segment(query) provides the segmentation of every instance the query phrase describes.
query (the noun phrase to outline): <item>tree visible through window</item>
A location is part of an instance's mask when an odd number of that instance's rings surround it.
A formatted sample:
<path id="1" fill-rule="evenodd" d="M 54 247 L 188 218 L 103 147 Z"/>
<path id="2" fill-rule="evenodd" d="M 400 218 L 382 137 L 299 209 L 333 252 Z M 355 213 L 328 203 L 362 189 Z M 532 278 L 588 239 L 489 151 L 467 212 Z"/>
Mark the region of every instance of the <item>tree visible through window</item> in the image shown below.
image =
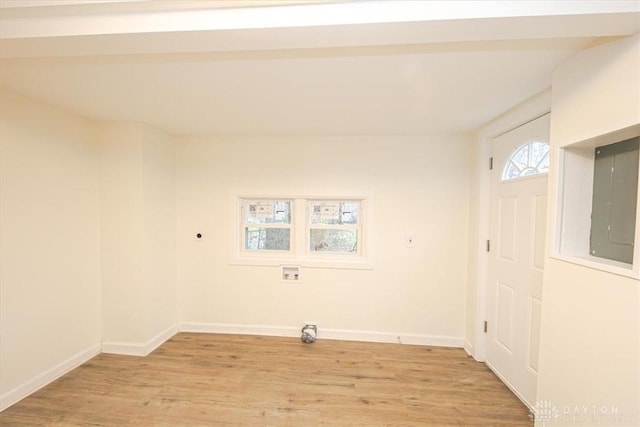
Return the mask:
<path id="1" fill-rule="evenodd" d="M 274 200 L 265 199 L 261 200 L 246 200 L 243 206 L 244 214 L 243 213 L 244 249 L 251 250 L 289 251 L 291 247 L 291 201 L 285 200 Z"/>
<path id="2" fill-rule="evenodd" d="M 309 201 L 310 210 L 309 241 L 309 250 L 313 253 L 326 252 L 349 253 L 357 253 L 358 249 L 359 209 L 359 201 L 323 200 Z"/>
<path id="3" fill-rule="evenodd" d="M 530 141 L 518 147 L 513 153 L 507 161 L 502 172 L 502 181 L 528 176 L 545 173 L 549 172 L 549 146 L 546 142 L 538 141 Z"/>
<path id="4" fill-rule="evenodd" d="M 370 260 L 372 227 L 369 206 L 369 196 L 335 197 L 317 196 L 313 197 L 267 195 L 263 196 L 237 196 L 234 212 L 237 218 L 233 233 L 231 263 L 241 265 L 290 265 L 318 267 L 370 269 L 372 265 Z"/>

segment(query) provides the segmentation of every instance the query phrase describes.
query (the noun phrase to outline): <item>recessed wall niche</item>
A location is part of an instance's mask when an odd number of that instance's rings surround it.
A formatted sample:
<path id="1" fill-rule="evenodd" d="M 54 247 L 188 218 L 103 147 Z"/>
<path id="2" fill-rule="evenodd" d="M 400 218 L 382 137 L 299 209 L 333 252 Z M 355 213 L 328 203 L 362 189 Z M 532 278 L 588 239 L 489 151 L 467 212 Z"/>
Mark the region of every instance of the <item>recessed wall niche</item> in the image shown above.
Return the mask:
<path id="1" fill-rule="evenodd" d="M 621 188 L 620 181 L 612 175 L 610 184 L 602 185 L 602 174 L 598 174 L 594 181 L 594 173 L 596 161 L 596 150 L 631 140 L 640 136 L 640 124 L 561 147 L 559 151 L 559 171 L 558 175 L 559 195 L 554 248 L 552 256 L 567 261 L 602 270 L 631 277 L 639 278 L 640 250 L 633 250 L 640 243 L 640 213 L 637 208 L 638 192 L 637 163 L 632 189 L 625 188 L 626 195 L 620 198 L 620 194 L 616 194 L 617 200 L 623 200 L 624 209 L 622 213 L 613 211 L 604 215 L 612 221 L 610 236 L 616 246 L 619 240 L 625 240 L 626 244 L 631 246 L 632 256 L 617 260 L 601 251 L 592 237 L 596 227 L 601 227 L 596 222 L 592 223 L 592 213 L 594 221 L 602 221 L 602 212 L 607 211 L 606 204 L 611 203 L 610 199 L 602 196 L 608 196 L 606 188 L 611 188 L 610 193 L 619 192 Z M 618 239 L 617 234 L 620 215 L 626 215 L 626 239 Z M 637 149 L 632 156 L 640 163 Z M 630 174 L 626 174 L 627 184 Z M 629 165 L 628 154 L 626 164 Z M 594 183 L 596 190 L 594 199 Z"/>

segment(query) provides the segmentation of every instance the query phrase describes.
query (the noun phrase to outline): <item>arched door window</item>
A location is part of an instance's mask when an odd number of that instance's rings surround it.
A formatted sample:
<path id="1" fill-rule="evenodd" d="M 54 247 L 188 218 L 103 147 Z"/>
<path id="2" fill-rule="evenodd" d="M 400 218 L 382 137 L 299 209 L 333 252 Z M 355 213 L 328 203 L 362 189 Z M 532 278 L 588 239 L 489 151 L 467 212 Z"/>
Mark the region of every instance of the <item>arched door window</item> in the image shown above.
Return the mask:
<path id="1" fill-rule="evenodd" d="M 546 173 L 549 171 L 549 147 L 548 143 L 541 141 L 530 141 L 518 147 L 509 158 L 504 166 L 501 179 L 504 181 L 512 179 Z"/>

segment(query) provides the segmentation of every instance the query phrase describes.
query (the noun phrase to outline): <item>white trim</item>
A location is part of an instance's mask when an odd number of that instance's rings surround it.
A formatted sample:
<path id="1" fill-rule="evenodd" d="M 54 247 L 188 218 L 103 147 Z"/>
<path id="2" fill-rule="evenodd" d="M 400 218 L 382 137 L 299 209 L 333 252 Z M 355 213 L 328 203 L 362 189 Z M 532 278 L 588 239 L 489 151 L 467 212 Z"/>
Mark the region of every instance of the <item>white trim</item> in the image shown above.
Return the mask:
<path id="1" fill-rule="evenodd" d="M 488 274 L 489 263 L 485 243 L 490 237 L 490 192 L 491 184 L 490 180 L 491 172 L 486 164 L 491 156 L 491 143 L 494 138 L 525 123 L 550 112 L 551 104 L 551 90 L 547 89 L 520 104 L 494 120 L 485 125 L 476 132 L 475 140 L 478 145 L 478 156 L 476 160 L 478 173 L 475 180 L 476 190 L 477 222 L 476 226 L 478 239 L 474 246 L 476 250 L 473 256 L 477 257 L 477 267 L 475 272 L 477 285 L 476 294 L 476 314 L 474 328 L 474 337 L 473 358 L 478 361 L 484 361 L 486 357 L 484 323 L 487 318 Z"/>
<path id="2" fill-rule="evenodd" d="M 458 337 L 384 332 L 328 329 L 318 328 L 318 339 L 359 341 L 370 342 L 407 344 L 412 345 L 435 346 L 464 348 L 464 338 Z M 246 325 L 230 324 L 183 322 L 179 326 L 179 332 L 213 333 L 290 337 L 299 337 L 301 333 L 301 327 L 294 327 L 259 325 Z"/>
<path id="3" fill-rule="evenodd" d="M 300 336 L 301 328 L 261 325 L 244 325 L 230 324 L 210 323 L 188 322 L 181 322 L 179 325 L 179 332 L 205 333 L 228 334 L 254 335 L 267 336 L 292 337 Z"/>
<path id="4" fill-rule="evenodd" d="M 102 352 L 107 353 L 114 354 L 138 356 L 145 356 L 149 354 L 177 333 L 178 329 L 176 325 L 174 325 L 160 333 L 145 343 L 108 342 L 102 342 Z"/>
<path id="5" fill-rule="evenodd" d="M 468 356 L 473 357 L 474 355 L 474 348 L 472 344 L 470 343 L 468 339 L 465 339 L 463 345 L 464 350 L 465 350 L 468 355 Z"/>
<path id="6" fill-rule="evenodd" d="M 640 280 L 640 270 L 637 265 L 631 265 L 616 261 L 602 258 L 598 258 L 587 254 L 583 256 L 571 255 L 566 255 L 557 253 L 553 253 L 548 257 L 561 261 L 596 270 L 598 270 L 617 275 L 630 278 L 637 281 Z"/>
<path id="7" fill-rule="evenodd" d="M 369 270 L 374 269 L 373 262 L 361 260 L 342 260 L 330 259 L 324 260 L 316 258 L 306 258 L 300 257 L 296 258 L 283 256 L 282 258 L 248 257 L 229 257 L 228 265 L 239 266 L 266 266 L 277 267 L 283 264 L 299 265 L 300 267 L 311 268 L 344 269 L 352 269 Z"/>
<path id="8" fill-rule="evenodd" d="M 364 191 L 349 193 L 335 192 L 337 193 L 310 192 L 305 194 L 285 192 L 275 194 L 259 192 L 237 191 L 231 191 L 229 195 L 230 219 L 228 261 L 228 265 L 251 266 L 266 266 L 297 265 L 308 268 L 351 269 L 373 269 L 373 235 L 373 219 L 374 201 L 372 192 Z M 323 200 L 356 200 L 360 202 L 359 236 L 358 254 L 326 253 L 308 253 L 306 235 L 308 227 L 307 222 L 308 201 Z M 243 200 L 265 199 L 292 200 L 291 243 L 290 251 L 244 251 L 240 231 L 243 227 L 243 220 L 241 215 Z"/>
<path id="9" fill-rule="evenodd" d="M 591 228 L 591 217 L 594 159 L 594 148 L 622 141 L 640 136 L 640 123 L 581 141 L 572 143 L 564 142 L 559 148 L 555 164 L 556 172 L 551 183 L 557 196 L 550 215 L 552 220 L 549 228 L 551 232 L 550 257 L 565 262 L 630 278 L 636 280 L 640 280 L 640 251 L 635 250 L 631 264 L 595 257 L 590 254 L 589 235 Z M 634 246 L 640 246 L 640 227 L 635 226 Z M 640 224 L 640 209 L 636 209 L 636 224 Z M 638 185 L 637 201 L 640 201 L 640 185 Z M 582 191 L 577 191 L 574 187 L 582 185 Z"/>
<path id="10" fill-rule="evenodd" d="M 295 225 L 296 206 L 295 199 L 278 197 L 261 197 L 259 198 L 238 198 L 238 204 L 237 208 L 239 215 L 238 222 L 239 226 L 236 231 L 236 235 L 238 250 L 237 256 L 244 257 L 288 258 L 294 256 L 296 247 L 294 243 L 296 230 Z M 290 236 L 289 241 L 290 245 L 288 250 L 274 250 L 246 249 L 243 244 L 247 239 L 247 228 L 276 229 L 283 229 L 289 230 Z M 248 212 L 251 202 L 260 203 L 266 202 L 272 206 L 278 202 L 289 203 L 290 221 L 279 223 L 249 223 L 247 220 Z"/>
<path id="11" fill-rule="evenodd" d="M 0 396 L 0 412 L 11 406 L 31 394 L 54 381 L 67 373 L 83 364 L 100 353 L 101 348 L 100 344 L 96 344 L 77 354 L 40 374 Z"/>
<path id="12" fill-rule="evenodd" d="M 430 335 L 399 333 L 369 331 L 347 330 L 324 330 L 320 329 L 318 332 L 318 339 L 328 339 L 387 343 L 395 343 L 412 345 L 431 346 L 463 348 L 464 337 L 455 337 Z"/>
<path id="13" fill-rule="evenodd" d="M 276 2 L 276 7 L 185 7 L 177 11 L 174 6 L 159 6 L 154 4 L 171 2 L 136 2 L 132 0 L 108 0 L 108 3 L 120 3 L 119 7 L 92 0 L 82 7 L 90 12 L 85 14 L 65 13 L 37 14 L 37 26 L 32 20 L 21 17 L 5 18 L 0 36 L 4 39 L 98 35 L 110 34 L 171 33 L 178 35 L 188 31 L 217 32 L 224 30 L 235 30 L 275 28 L 326 27 L 349 28 L 353 25 L 374 25 L 372 32 L 382 34 L 366 38 L 370 44 L 374 43 L 379 45 L 397 43 L 396 31 L 388 30 L 388 35 L 377 25 L 400 23 L 424 23 L 517 18 L 541 21 L 537 26 L 541 38 L 568 37 L 576 33 L 566 28 L 545 23 L 551 18 L 563 15 L 597 15 L 619 13 L 633 13 L 638 11 L 637 2 L 570 1 L 566 0 L 547 2 L 516 1 L 512 2 L 484 0 L 481 8 L 472 0 L 451 2 L 445 1 L 397 2 L 328 2 L 287 5 L 284 1 Z M 511 32 L 481 30 L 485 27 L 480 25 L 473 33 L 477 39 L 492 39 L 500 35 L 505 38 L 513 36 Z M 409 31 L 407 43 L 431 43 L 439 31 L 429 37 L 424 36 L 424 31 Z M 79 4 L 80 0 L 54 0 L 50 3 L 36 0 L 38 6 L 53 4 L 66 10 L 74 10 L 74 4 Z M 2 7 L 14 7 L 18 2 L 10 0 L 4 0 Z M 248 49 L 252 47 L 235 41 L 231 47 Z M 598 35 L 612 35 L 597 25 Z M 364 44 L 360 37 L 354 37 L 352 43 Z M 328 38 L 320 47 L 332 47 L 327 45 L 333 38 Z M 534 37 L 527 30 L 529 25 L 519 31 Z M 615 36 L 620 34 L 606 26 Z M 459 41 L 463 36 L 459 36 L 450 41 Z M 258 6 L 274 3 L 260 2 Z"/>
<path id="14" fill-rule="evenodd" d="M 484 362 L 487 366 L 510 390 L 514 395 L 520 399 L 527 408 L 532 412 L 534 412 L 533 406 L 528 402 L 526 400 L 516 389 L 516 388 L 511 385 L 508 380 L 499 373 L 489 362 Z"/>

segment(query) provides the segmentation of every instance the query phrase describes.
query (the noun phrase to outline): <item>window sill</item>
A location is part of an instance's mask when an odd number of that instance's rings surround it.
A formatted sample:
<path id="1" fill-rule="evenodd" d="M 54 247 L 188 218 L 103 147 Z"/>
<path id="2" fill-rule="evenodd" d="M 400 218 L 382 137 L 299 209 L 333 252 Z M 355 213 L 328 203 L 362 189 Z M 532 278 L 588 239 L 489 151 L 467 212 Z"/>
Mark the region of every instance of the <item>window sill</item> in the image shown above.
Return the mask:
<path id="1" fill-rule="evenodd" d="M 633 269 L 633 265 L 611 260 L 590 256 L 592 255 L 576 255 L 554 254 L 550 258 L 597 270 L 603 271 L 609 273 L 631 278 L 636 280 L 640 280 L 640 275 L 637 269 Z"/>
<path id="2" fill-rule="evenodd" d="M 306 268 L 348 269 L 373 270 L 373 265 L 371 261 L 360 258 L 356 259 L 326 259 L 306 257 L 305 258 L 285 257 L 260 257 L 236 256 L 229 259 L 229 265 L 242 266 L 270 266 L 295 265 Z"/>

